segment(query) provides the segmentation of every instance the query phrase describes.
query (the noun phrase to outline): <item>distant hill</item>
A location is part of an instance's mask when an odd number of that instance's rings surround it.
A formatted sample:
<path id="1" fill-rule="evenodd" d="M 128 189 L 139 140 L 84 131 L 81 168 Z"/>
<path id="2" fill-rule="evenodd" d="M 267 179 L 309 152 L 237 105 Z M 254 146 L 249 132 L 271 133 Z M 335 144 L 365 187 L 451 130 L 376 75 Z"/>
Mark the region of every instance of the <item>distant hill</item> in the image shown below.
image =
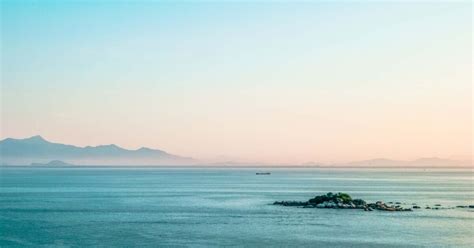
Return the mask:
<path id="1" fill-rule="evenodd" d="M 80 147 L 71 145 L 49 142 L 40 136 L 34 136 L 26 139 L 18 139 L 8 138 L 0 141 L 0 159 L 1 164 L 16 165 L 28 165 L 34 163 L 47 163 L 53 160 L 67 161 L 79 165 L 187 165 L 196 163 L 195 159 L 170 154 L 164 151 L 147 148 L 144 147 L 136 150 L 128 150 L 120 147 L 113 144 L 107 145 Z"/>
<path id="2" fill-rule="evenodd" d="M 73 166 L 73 164 L 71 164 L 58 160 L 53 160 L 47 163 L 32 163 L 31 166 L 55 166 L 59 167 L 66 166 Z"/>
<path id="3" fill-rule="evenodd" d="M 385 159 L 383 158 L 367 160 L 351 162 L 347 163 L 340 164 L 336 164 L 333 166 L 346 166 L 355 167 L 359 166 L 368 167 L 452 167 L 456 167 L 473 166 L 473 160 L 460 160 L 448 159 L 432 157 L 433 158 L 421 158 L 414 160 L 409 161 L 397 160 Z"/>

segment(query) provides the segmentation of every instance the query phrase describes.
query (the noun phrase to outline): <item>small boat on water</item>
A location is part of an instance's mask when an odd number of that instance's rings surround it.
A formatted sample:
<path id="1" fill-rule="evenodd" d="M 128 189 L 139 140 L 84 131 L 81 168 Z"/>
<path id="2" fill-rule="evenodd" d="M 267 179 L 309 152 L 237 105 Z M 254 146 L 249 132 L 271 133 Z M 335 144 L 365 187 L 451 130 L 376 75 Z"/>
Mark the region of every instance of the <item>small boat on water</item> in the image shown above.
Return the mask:
<path id="1" fill-rule="evenodd" d="M 269 172 L 257 172 L 256 175 L 271 175 L 271 173 Z"/>

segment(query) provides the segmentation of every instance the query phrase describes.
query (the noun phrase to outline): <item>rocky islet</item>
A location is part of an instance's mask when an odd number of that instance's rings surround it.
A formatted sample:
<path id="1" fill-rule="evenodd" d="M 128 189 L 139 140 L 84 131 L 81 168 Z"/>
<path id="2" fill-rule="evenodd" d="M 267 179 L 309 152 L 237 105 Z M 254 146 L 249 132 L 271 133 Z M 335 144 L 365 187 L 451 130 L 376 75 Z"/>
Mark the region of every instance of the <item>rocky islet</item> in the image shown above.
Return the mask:
<path id="1" fill-rule="evenodd" d="M 360 209 L 366 211 L 372 211 L 376 210 L 385 211 L 413 211 L 413 209 L 422 209 L 419 205 L 413 202 L 411 207 L 402 207 L 403 203 L 399 202 L 391 202 L 385 203 L 382 201 L 377 201 L 374 203 L 369 203 L 362 199 L 353 199 L 349 194 L 345 193 L 334 193 L 330 192 L 324 195 L 319 195 L 307 201 L 275 201 L 273 205 L 291 206 L 295 207 L 312 208 L 346 209 Z M 426 206 L 425 209 L 431 209 L 435 210 L 442 209 L 449 209 L 440 205 L 442 204 L 435 204 L 434 207 Z M 460 205 L 455 208 L 474 208 L 474 205 Z"/>

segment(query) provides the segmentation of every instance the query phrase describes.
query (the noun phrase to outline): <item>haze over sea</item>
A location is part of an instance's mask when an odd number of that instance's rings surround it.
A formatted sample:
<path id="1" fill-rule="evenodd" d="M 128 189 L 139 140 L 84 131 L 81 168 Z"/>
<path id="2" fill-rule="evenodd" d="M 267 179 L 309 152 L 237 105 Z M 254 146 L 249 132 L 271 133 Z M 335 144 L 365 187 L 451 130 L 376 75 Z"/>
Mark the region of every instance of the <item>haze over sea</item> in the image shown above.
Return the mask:
<path id="1" fill-rule="evenodd" d="M 11 246 L 39 247 L 44 246 L 75 247 L 81 246 L 130 247 L 167 246 L 179 247 L 229 246 L 370 247 L 473 247 L 474 210 L 458 208 L 434 210 L 422 209 L 411 212 L 398 212 L 297 208 L 271 205 L 275 200 L 306 200 L 316 195 L 328 192 L 346 192 L 355 197 L 373 201 L 398 201 L 410 205 L 415 202 L 421 206 L 439 204 L 443 207 L 474 204 L 473 169 L 401 169 L 307 168 L 227 168 L 101 167 L 75 167 L 64 168 L 1 167 L 0 247 Z M 255 172 L 270 171 L 270 176 L 256 176 Z"/>

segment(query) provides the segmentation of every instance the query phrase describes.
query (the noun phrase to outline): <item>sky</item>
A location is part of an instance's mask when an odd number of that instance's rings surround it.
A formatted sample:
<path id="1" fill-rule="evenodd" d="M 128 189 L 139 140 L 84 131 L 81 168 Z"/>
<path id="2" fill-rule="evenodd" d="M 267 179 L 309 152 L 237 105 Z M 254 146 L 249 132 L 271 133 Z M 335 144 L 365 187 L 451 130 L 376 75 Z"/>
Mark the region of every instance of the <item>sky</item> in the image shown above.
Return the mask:
<path id="1" fill-rule="evenodd" d="M 312 161 L 326 163 L 382 158 L 410 160 L 422 157 L 447 157 L 472 155 L 472 69 L 472 3 L 468 1 L 449 2 L 441 1 L 350 1 L 320 2 L 228 1 L 224 2 L 200 1 L 1 1 L 1 117 L 0 138 L 23 138 L 39 134 L 51 141 L 81 146 L 113 143 L 132 150 L 144 146 L 201 159 L 294 164 Z"/>

